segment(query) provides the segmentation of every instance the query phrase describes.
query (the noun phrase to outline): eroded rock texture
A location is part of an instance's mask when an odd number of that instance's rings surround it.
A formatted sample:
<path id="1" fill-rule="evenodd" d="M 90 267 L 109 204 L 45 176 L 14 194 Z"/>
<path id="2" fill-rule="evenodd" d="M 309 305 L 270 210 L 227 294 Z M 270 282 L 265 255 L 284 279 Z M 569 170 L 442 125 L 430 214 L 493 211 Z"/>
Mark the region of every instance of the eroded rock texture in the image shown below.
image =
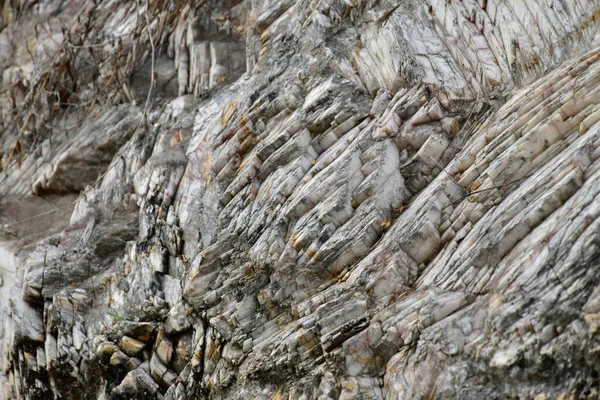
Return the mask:
<path id="1" fill-rule="evenodd" d="M 5 1 L 0 22 L 0 155 L 3 161 L 0 182 L 0 398 L 139 399 L 499 399 L 598 398 L 600 365 L 600 40 L 600 0 L 375 0 Z"/>

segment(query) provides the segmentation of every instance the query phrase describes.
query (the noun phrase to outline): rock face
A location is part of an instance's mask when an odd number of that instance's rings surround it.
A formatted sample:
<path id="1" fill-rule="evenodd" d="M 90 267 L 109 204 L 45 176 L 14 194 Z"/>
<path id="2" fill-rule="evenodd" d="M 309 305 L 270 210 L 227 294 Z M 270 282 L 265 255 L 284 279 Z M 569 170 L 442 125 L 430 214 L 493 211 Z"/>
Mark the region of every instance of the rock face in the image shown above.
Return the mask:
<path id="1" fill-rule="evenodd" d="M 6 1 L 0 18 L 0 235 L 0 399 L 410 399 L 599 398 L 600 374 L 600 0 L 402 0 Z"/>

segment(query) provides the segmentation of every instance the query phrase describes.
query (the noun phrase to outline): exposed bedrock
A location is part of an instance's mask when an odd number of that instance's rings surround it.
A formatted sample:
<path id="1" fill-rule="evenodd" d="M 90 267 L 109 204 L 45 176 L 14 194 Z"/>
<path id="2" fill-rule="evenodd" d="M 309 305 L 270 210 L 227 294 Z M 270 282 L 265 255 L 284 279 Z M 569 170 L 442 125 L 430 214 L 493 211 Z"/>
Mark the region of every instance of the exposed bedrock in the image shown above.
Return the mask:
<path id="1" fill-rule="evenodd" d="M 432 399 L 598 399 L 600 391 L 600 1 L 501 0 L 346 0 L 48 1 L 5 1 L 0 22 L 0 272 L 0 399 Z"/>

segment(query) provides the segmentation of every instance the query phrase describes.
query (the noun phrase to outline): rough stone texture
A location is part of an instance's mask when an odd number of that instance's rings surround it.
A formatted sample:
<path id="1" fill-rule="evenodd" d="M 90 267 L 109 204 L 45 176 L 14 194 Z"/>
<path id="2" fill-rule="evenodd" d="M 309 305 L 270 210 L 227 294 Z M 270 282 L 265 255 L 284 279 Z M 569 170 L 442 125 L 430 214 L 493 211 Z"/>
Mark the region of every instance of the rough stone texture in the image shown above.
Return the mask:
<path id="1" fill-rule="evenodd" d="M 399 0 L 17 1 L 5 0 L 0 21 L 0 289 L 0 398 L 179 399 L 499 399 L 598 398 L 600 385 L 600 69 L 600 0 Z"/>

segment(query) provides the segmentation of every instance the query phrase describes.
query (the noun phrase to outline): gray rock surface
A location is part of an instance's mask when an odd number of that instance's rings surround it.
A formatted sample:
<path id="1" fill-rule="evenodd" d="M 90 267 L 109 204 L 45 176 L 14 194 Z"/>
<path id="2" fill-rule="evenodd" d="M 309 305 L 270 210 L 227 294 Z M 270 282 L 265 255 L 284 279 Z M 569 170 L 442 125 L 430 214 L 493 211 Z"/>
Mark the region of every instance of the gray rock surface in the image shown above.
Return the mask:
<path id="1" fill-rule="evenodd" d="M 600 0 L 400 0 L 12 1 L 6 0 L 0 22 L 0 399 L 426 399 L 598 399 L 600 382 Z"/>

